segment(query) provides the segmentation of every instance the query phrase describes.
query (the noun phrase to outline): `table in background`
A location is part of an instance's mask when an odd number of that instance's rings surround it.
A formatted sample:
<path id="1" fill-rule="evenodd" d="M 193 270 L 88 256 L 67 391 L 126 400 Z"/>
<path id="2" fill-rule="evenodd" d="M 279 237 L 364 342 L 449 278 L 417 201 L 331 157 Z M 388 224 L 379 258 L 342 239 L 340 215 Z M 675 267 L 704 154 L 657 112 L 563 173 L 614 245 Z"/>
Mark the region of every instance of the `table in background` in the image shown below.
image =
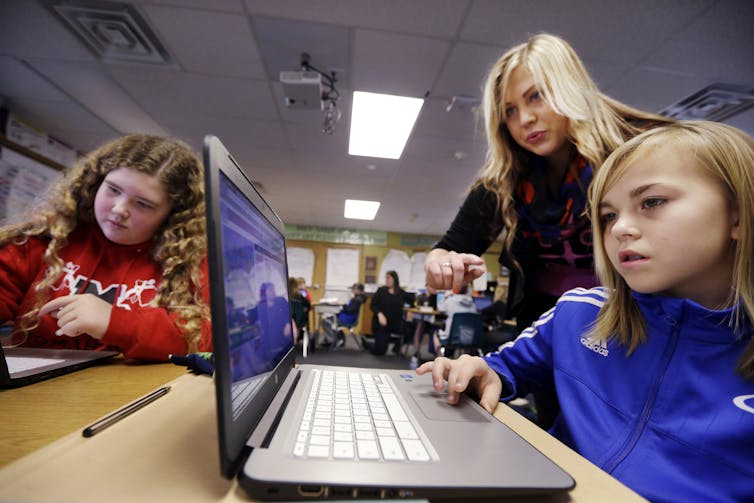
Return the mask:
<path id="1" fill-rule="evenodd" d="M 132 365 L 117 363 L 89 369 L 17 390 L 24 393 L 2 392 L 0 435 L 5 440 L 19 427 L 15 423 L 26 423 L 25 434 L 31 436 L 48 432 L 51 425 L 58 424 L 60 416 L 69 416 L 72 426 L 66 428 L 73 431 L 52 443 L 0 469 L 0 501 L 131 502 L 135 501 L 230 502 L 250 501 L 235 480 L 228 480 L 220 476 L 214 382 L 209 376 L 189 374 L 174 365 Z M 645 501 L 627 488 L 507 406 L 501 404 L 495 412 L 495 416 L 568 472 L 577 482 L 571 493 L 550 497 L 515 498 L 510 501 L 583 502 L 608 501 L 612 503 Z M 182 374 L 171 382 L 170 393 L 91 438 L 82 438 L 81 429 L 93 419 L 163 384 L 162 378 Z M 51 401 L 50 410 L 37 410 L 37 403 Z M 64 400 L 56 405 L 72 410 L 54 411 L 57 396 Z M 98 405 L 87 412 L 82 411 L 91 400 Z M 75 402 L 65 397 L 80 396 Z M 4 407 L 12 404 L 13 413 Z"/>
<path id="2" fill-rule="evenodd" d="M 314 333 L 318 333 L 320 325 L 321 317 L 326 314 L 333 314 L 337 315 L 340 311 L 343 305 L 344 304 L 338 303 L 330 303 L 320 302 L 312 305 L 315 316 L 315 322 Z"/>

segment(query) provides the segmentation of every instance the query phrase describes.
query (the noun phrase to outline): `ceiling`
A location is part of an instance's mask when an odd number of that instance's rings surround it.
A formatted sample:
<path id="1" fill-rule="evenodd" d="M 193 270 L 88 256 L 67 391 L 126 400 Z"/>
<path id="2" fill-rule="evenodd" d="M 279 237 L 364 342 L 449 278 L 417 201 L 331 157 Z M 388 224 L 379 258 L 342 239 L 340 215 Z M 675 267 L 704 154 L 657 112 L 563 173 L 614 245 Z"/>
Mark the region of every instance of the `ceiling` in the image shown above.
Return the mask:
<path id="1" fill-rule="evenodd" d="M 572 43 L 601 89 L 612 97 L 643 109 L 658 111 L 715 82 L 754 88 L 754 3 L 749 0 L 215 0 L 137 0 L 129 2 L 147 22 L 172 60 L 168 65 L 103 63 L 43 0 L 3 0 L 0 21 L 0 93 L 5 105 L 25 121 L 83 152 L 117 135 L 134 132 L 166 134 L 181 138 L 199 151 L 205 133 L 219 136 L 286 223 L 441 235 L 449 224 L 484 158 L 484 138 L 472 107 L 446 108 L 453 96 L 479 97 L 485 71 L 502 52 L 536 32 L 547 31 L 562 35 Z M 400 161 L 348 156 L 347 149 L 351 94 L 355 90 L 428 98 Z M 308 52 L 315 68 L 336 71 L 342 117 L 332 135 L 322 135 L 323 111 L 286 109 L 278 72 L 299 69 L 302 51 Z M 342 216 L 345 198 L 378 200 L 383 203 L 374 222 L 347 220 Z M 754 134 L 754 107 L 725 121 Z"/>

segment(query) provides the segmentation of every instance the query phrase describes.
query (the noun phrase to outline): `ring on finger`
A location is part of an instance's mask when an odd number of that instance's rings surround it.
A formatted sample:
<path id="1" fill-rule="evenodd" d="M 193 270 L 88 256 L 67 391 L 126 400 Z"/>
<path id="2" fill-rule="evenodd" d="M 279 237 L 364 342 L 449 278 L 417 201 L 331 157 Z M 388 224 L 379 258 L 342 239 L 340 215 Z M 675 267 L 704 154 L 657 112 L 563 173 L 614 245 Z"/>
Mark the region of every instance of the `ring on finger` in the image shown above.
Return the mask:
<path id="1" fill-rule="evenodd" d="M 441 267 L 447 267 L 452 268 L 452 264 L 449 262 L 445 262 L 441 264 Z"/>

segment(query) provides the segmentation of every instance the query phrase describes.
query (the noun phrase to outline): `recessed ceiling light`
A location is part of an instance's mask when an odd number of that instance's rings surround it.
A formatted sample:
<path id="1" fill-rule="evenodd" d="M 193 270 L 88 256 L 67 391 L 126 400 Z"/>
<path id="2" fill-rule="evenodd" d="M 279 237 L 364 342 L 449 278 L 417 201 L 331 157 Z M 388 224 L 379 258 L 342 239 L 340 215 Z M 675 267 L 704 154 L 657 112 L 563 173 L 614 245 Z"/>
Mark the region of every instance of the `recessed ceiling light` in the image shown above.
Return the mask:
<path id="1" fill-rule="evenodd" d="M 348 154 L 355 155 L 395 159 L 399 159 L 418 116 L 423 104 L 424 99 L 355 91 L 353 97 Z"/>
<path id="2" fill-rule="evenodd" d="M 347 199 L 345 201 L 344 214 L 344 218 L 364 220 L 374 220 L 381 203 L 376 201 L 355 200 Z"/>

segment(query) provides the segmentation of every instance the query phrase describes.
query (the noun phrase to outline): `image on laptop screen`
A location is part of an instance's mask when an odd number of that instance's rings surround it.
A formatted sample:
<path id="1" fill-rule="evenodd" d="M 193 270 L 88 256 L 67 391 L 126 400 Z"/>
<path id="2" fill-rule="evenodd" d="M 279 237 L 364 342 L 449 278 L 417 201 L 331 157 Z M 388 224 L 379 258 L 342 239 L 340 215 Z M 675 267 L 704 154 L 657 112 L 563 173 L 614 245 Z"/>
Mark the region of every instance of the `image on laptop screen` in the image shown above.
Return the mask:
<path id="1" fill-rule="evenodd" d="M 258 387 L 292 347 L 293 341 L 291 330 L 287 285 L 284 243 L 283 238 L 251 204 L 227 177 L 221 173 L 220 180 L 223 268 L 232 382 L 231 388 L 233 417 L 237 417 L 254 394 L 254 390 Z"/>

